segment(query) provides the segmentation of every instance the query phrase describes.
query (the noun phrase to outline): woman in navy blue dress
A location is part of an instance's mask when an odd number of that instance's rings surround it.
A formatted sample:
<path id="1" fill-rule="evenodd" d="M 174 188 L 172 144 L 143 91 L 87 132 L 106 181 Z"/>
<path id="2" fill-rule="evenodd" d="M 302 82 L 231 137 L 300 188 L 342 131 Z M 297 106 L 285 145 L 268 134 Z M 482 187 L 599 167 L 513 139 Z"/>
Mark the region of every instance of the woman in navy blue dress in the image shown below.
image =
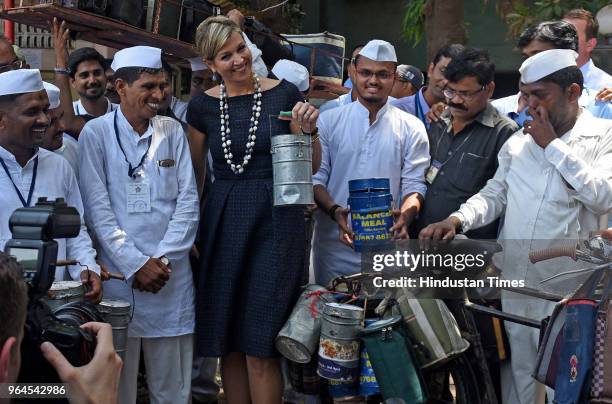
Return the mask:
<path id="1" fill-rule="evenodd" d="M 214 182 L 208 194 L 201 223 L 200 246 L 202 262 L 198 291 L 196 328 L 198 351 L 204 356 L 221 358 L 224 390 L 229 403 L 281 403 L 282 381 L 274 339 L 288 317 L 308 275 L 305 270 L 307 240 L 303 209 L 299 207 L 273 207 L 272 185 L 271 135 L 290 133 L 314 133 L 318 110 L 304 101 L 298 89 L 292 83 L 259 77 L 253 74 L 251 55 L 238 26 L 225 17 L 212 17 L 201 24 L 196 34 L 196 45 L 210 69 L 223 80 L 221 84 L 193 98 L 188 107 L 187 118 L 190 138 L 206 142 L 212 154 Z M 313 171 L 317 170 L 320 159 L 320 145 L 315 141 L 313 153 Z M 280 111 L 293 111 L 291 121 L 278 120 Z"/>

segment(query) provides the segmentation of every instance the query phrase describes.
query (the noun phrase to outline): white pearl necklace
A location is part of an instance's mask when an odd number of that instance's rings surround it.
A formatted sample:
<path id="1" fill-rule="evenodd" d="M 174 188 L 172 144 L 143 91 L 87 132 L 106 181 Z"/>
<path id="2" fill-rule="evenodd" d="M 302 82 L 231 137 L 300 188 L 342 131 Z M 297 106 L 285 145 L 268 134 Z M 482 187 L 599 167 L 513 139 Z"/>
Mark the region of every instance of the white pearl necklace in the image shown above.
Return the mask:
<path id="1" fill-rule="evenodd" d="M 230 136 L 229 117 L 227 95 L 224 84 L 220 83 L 220 111 L 221 133 L 222 146 L 224 151 L 224 156 L 227 162 L 234 174 L 240 174 L 244 172 L 245 167 L 250 161 L 256 138 L 256 132 L 258 128 L 258 123 L 261 111 L 261 100 L 262 96 L 260 82 L 257 75 L 253 74 L 255 89 L 253 96 L 252 116 L 250 120 L 249 133 L 247 137 L 246 150 L 243 160 L 241 164 L 235 164 L 233 160 L 233 155 L 230 150 L 231 142 Z"/>

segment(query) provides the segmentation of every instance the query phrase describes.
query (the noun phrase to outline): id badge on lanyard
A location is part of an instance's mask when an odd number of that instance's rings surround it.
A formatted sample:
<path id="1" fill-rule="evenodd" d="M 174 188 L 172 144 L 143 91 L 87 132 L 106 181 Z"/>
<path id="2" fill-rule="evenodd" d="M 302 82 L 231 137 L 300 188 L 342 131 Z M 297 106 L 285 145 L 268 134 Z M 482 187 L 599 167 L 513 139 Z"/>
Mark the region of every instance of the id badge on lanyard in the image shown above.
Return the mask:
<path id="1" fill-rule="evenodd" d="M 151 212 L 151 203 L 150 184 L 146 181 L 140 181 L 134 180 L 126 184 L 127 213 L 146 213 Z"/>
<path id="2" fill-rule="evenodd" d="M 426 180 L 429 184 L 433 184 L 433 183 L 439 172 L 443 164 L 436 160 L 433 160 L 425 176 Z"/>

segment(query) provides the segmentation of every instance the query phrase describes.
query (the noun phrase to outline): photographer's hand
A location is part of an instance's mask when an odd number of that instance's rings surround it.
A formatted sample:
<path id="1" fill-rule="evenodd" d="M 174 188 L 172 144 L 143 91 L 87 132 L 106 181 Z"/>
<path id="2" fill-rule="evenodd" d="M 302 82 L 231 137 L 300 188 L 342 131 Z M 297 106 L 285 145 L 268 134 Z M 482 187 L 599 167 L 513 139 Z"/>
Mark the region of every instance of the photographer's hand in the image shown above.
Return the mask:
<path id="1" fill-rule="evenodd" d="M 113 404 L 117 403 L 117 399 L 119 380 L 123 363 L 115 351 L 112 340 L 112 329 L 110 325 L 105 323 L 89 322 L 80 327 L 95 334 L 97 343 L 93 359 L 86 366 L 74 368 L 56 347 L 49 342 L 44 342 L 41 346 L 41 350 L 47 361 L 54 367 L 62 381 L 69 384 L 70 399 L 71 403 Z"/>
<path id="2" fill-rule="evenodd" d="M 162 288 L 169 279 L 169 275 L 172 269 L 164 265 L 162 261 L 156 258 L 151 258 L 135 273 L 134 285 L 137 289 L 146 291 L 156 293 Z"/>
<path id="3" fill-rule="evenodd" d="M 85 298 L 91 301 L 92 303 L 97 304 L 102 300 L 102 282 L 99 275 L 92 271 L 88 270 L 86 271 L 82 271 L 80 275 L 82 282 L 86 288 Z"/>

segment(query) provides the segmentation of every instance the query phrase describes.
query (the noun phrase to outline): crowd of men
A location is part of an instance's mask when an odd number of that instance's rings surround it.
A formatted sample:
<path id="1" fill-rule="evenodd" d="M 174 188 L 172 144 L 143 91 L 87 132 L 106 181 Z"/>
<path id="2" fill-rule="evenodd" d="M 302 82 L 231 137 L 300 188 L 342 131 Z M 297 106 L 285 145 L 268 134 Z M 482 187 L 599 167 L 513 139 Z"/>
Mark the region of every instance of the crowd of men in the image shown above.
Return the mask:
<path id="1" fill-rule="evenodd" d="M 502 269 L 514 279 L 525 279 L 532 285 L 559 271 L 559 267 L 529 263 L 526 252 L 530 240 L 584 239 L 590 232 L 606 228 L 612 200 L 612 77 L 595 66 L 590 56 L 596 44 L 597 21 L 585 10 L 573 10 L 561 21 L 542 22 L 524 31 L 516 45 L 525 59 L 520 68 L 519 93 L 493 101 L 495 66 L 486 51 L 452 43 L 440 49 L 428 66 L 425 84 L 422 72 L 410 65 L 399 65 L 393 44 L 375 39 L 353 49 L 348 70 L 350 92 L 321 106 L 318 129 L 322 152 L 321 167 L 313 177 L 316 204 L 312 250 L 312 270 L 315 282 L 325 286 L 336 276 L 360 272 L 360 255 L 353 250 L 353 234 L 349 224 L 348 180 L 359 178 L 389 178 L 396 209 L 392 232 L 396 238 L 449 239 L 461 231 L 471 238 L 526 240 L 517 250 L 506 252 Z M 141 46 L 120 50 L 110 63 L 91 47 L 67 51 L 69 34 L 63 23 L 53 22 L 56 63 L 54 84 L 43 82 L 39 70 L 25 69 L 7 40 L 0 37 L 0 251 L 11 235 L 7 221 L 14 209 L 34 205 L 38 197 L 63 198 L 84 216 L 78 237 L 59 241 L 59 258 L 74 258 L 84 265 L 56 271 L 56 279 L 79 279 L 88 284 L 87 298 L 96 303 L 105 295 L 135 303 L 118 391 L 121 402 L 135 402 L 141 349 L 152 402 L 214 402 L 219 389 L 214 380 L 217 361 L 194 355 L 194 285 L 191 262 L 205 189 L 215 178 L 207 158 L 187 136 L 186 103 L 172 96 L 172 70 L 162 59 L 161 49 Z M 538 345 L 538 333 L 524 327 L 506 324 L 512 356 L 501 368 L 501 395 L 503 403 L 533 404 L 537 388 L 531 376 Z M 517 298 L 508 293 L 502 296 L 503 311 L 540 319 L 552 313 L 552 304 Z M 291 82 L 307 95 L 308 71 L 294 62 L 282 60 L 267 73 Z M 192 60 L 191 97 L 215 85 L 212 71 L 198 58 Z M 19 335 L 0 335 L 11 359 L 18 355 Z M 102 282 L 110 273 L 121 273 L 128 282 Z M 14 381 L 15 370 L 3 374 L 5 381 Z M 261 52 L 247 42 L 255 59 Z M 77 92 L 79 99 L 73 102 L 70 91 Z"/>

